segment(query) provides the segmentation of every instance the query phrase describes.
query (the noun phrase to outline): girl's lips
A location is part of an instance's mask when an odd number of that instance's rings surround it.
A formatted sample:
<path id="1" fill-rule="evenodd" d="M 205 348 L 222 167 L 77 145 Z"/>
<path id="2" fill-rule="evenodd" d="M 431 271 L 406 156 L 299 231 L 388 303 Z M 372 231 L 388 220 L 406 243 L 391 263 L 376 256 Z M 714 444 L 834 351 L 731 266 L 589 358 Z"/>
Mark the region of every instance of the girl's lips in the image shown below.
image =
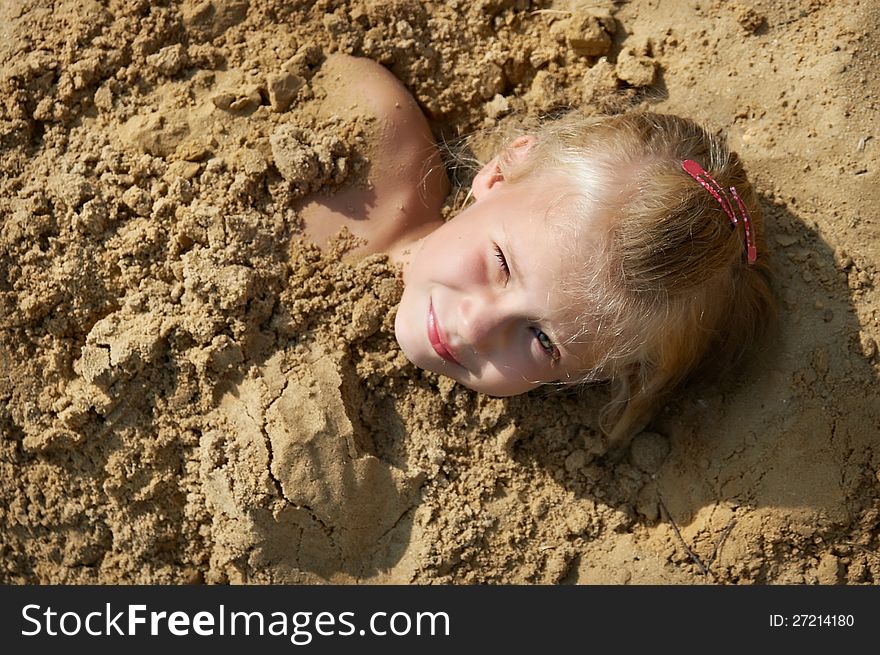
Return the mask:
<path id="1" fill-rule="evenodd" d="M 428 338 L 433 348 L 438 355 L 445 360 L 461 366 L 459 362 L 446 344 L 445 340 L 442 336 L 441 328 L 437 322 L 434 312 L 432 302 L 429 300 L 429 309 L 427 319 L 427 328 Z"/>

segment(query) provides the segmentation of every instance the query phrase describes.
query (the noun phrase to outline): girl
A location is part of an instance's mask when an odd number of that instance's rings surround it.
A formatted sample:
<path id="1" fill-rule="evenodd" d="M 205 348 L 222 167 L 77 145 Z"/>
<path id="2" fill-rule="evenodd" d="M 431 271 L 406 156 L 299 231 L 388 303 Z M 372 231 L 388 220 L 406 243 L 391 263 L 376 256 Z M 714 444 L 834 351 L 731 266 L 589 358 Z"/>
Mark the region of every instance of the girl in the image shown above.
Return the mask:
<path id="1" fill-rule="evenodd" d="M 407 358 L 417 366 L 445 375 L 476 391 L 497 396 L 516 395 L 546 384 L 569 384 L 606 380 L 613 384 L 613 400 L 603 411 L 602 426 L 617 446 L 643 426 L 654 409 L 674 388 L 698 373 L 718 373 L 735 364 L 745 348 L 763 332 L 773 314 L 761 218 L 753 192 L 737 156 L 727 150 L 722 140 L 686 119 L 642 112 L 596 119 L 572 112 L 511 141 L 475 175 L 469 194 L 472 203 L 446 223 L 440 210 L 450 187 L 426 121 L 412 97 L 395 77 L 373 61 L 336 55 L 328 59 L 322 72 L 379 122 L 372 140 L 368 184 L 310 198 L 300 207 L 308 238 L 322 245 L 344 225 L 366 243 L 357 253 L 385 252 L 403 267 L 404 289 L 395 322 L 396 337 Z"/>

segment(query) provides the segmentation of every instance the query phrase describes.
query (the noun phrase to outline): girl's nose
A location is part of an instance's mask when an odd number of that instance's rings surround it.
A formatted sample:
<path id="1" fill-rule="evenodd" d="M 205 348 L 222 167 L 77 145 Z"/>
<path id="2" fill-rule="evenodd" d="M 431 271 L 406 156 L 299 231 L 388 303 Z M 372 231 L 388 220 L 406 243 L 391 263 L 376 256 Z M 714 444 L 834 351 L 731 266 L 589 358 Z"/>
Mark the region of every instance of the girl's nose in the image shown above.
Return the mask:
<path id="1" fill-rule="evenodd" d="M 497 301 L 484 295 L 468 295 L 462 299 L 459 309 L 459 315 L 458 334 L 464 345 L 478 354 L 484 354 L 499 346 L 499 341 L 503 339 L 507 322 L 507 318 L 503 309 Z"/>

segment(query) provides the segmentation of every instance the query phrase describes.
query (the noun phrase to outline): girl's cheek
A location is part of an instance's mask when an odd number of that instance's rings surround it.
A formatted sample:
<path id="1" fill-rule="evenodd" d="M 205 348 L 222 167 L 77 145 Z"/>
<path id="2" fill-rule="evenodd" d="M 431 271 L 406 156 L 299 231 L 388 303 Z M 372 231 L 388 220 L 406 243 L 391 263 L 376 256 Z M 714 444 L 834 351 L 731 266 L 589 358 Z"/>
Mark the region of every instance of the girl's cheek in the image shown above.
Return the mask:
<path id="1" fill-rule="evenodd" d="M 509 353 L 507 357 L 505 368 L 509 377 L 514 377 L 519 380 L 524 378 L 528 380 L 538 380 L 543 373 L 540 366 L 537 365 L 536 355 L 529 343 L 518 342 L 513 345 L 513 352 Z"/>
<path id="2" fill-rule="evenodd" d="M 532 379 L 544 382 L 555 378 L 554 372 L 550 368 L 552 359 L 540 344 L 538 339 L 532 336 L 529 348 L 528 366 L 532 372 Z"/>

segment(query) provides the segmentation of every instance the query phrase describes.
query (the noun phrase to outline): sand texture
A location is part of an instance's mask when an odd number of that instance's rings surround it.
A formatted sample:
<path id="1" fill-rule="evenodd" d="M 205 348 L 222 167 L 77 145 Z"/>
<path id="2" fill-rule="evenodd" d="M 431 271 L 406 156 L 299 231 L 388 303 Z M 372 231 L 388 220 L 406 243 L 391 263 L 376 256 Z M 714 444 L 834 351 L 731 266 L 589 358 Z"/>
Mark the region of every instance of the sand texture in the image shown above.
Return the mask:
<path id="1" fill-rule="evenodd" d="M 880 371 L 878 67 L 880 8 L 873 0 L 634 0 L 630 2 L 494 0 L 337 0 L 9 1 L 0 4 L 0 583 L 33 583 L 869 583 L 880 582 Z M 384 257 L 348 258 L 349 239 L 325 253 L 299 242 L 298 202 L 309 193 L 360 181 L 370 166 L 371 117 L 350 104 L 321 64 L 334 51 L 373 58 L 392 70 L 416 96 L 438 138 L 447 140 L 572 105 L 590 113 L 639 106 L 690 116 L 728 133 L 762 196 L 780 309 L 778 332 L 728 382 L 687 391 L 664 409 L 619 461 L 609 459 L 595 419 L 608 390 L 538 392 L 507 400 L 487 398 L 411 366 L 394 344 L 392 318 L 402 288 L 397 271 Z"/>

